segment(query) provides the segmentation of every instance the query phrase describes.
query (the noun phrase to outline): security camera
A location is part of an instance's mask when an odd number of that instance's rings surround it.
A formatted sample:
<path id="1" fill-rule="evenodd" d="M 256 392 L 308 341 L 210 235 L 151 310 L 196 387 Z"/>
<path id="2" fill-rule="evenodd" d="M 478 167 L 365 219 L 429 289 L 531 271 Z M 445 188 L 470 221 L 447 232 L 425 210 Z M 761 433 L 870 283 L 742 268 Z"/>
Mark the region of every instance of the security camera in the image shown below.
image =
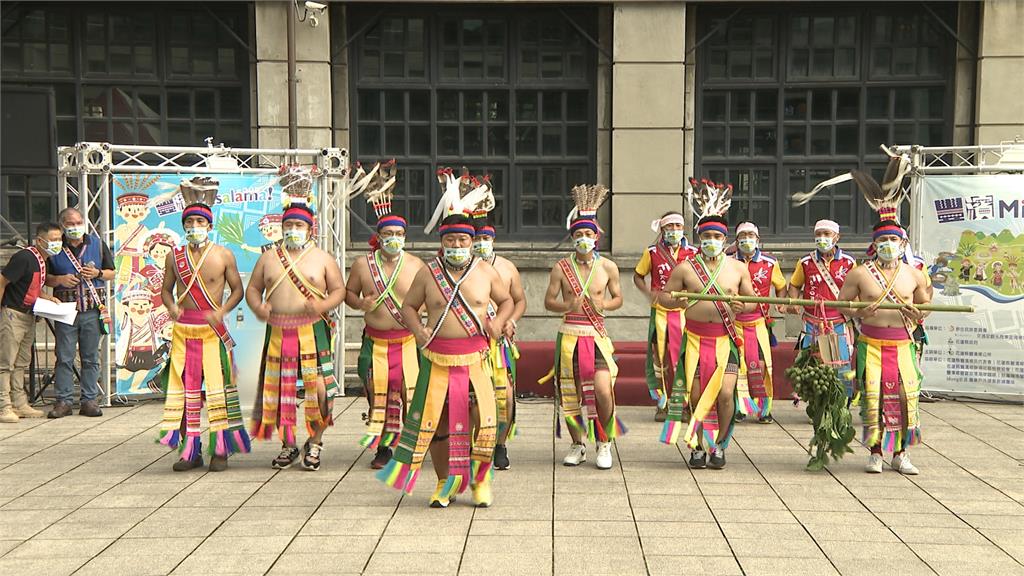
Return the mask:
<path id="1" fill-rule="evenodd" d="M 317 17 L 315 14 L 311 14 L 308 16 L 309 24 L 312 28 L 314 28 L 318 27 L 319 22 Z"/>
<path id="2" fill-rule="evenodd" d="M 315 10 L 321 12 L 326 9 L 326 5 L 318 2 L 310 1 L 306 1 L 304 5 L 307 10 Z"/>

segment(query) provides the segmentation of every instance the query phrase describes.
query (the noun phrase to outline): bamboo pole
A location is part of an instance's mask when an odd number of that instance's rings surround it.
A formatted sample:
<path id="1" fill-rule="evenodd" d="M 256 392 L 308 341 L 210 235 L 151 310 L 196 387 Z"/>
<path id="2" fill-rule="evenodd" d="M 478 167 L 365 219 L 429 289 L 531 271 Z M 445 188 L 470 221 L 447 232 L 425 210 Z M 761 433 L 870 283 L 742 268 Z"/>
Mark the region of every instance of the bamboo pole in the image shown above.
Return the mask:
<path id="1" fill-rule="evenodd" d="M 717 295 L 683 292 L 670 292 L 671 296 L 679 300 L 712 301 L 751 303 L 790 306 L 818 306 L 822 305 L 832 308 L 846 308 L 857 309 L 870 307 L 873 303 L 858 301 L 820 301 L 807 299 L 730 295 Z M 957 305 L 919 304 L 913 306 L 921 311 L 971 313 L 975 311 L 973 306 Z M 904 305 L 886 301 L 878 305 L 878 309 L 898 310 L 904 307 Z"/>

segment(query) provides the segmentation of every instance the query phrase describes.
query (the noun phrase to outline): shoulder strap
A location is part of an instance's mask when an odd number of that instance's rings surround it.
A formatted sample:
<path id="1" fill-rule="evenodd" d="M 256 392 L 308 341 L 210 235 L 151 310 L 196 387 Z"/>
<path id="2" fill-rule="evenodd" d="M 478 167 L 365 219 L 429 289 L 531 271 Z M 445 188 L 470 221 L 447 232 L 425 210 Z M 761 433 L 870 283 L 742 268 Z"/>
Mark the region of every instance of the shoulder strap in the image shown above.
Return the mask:
<path id="1" fill-rule="evenodd" d="M 92 280 L 86 281 L 83 279 L 78 285 L 81 291 L 83 283 L 88 290 L 89 296 L 96 305 L 99 311 L 102 322 L 106 325 L 109 331 L 111 321 L 107 308 L 100 299 Z M 82 271 L 82 267 L 80 262 L 68 248 L 66 245 L 62 250 L 78 274 L 81 275 Z"/>
<path id="2" fill-rule="evenodd" d="M 35 246 L 30 246 L 26 249 L 35 257 L 40 269 L 39 275 L 40 287 L 40 292 L 45 284 L 46 276 L 46 264 L 45 259 Z"/>
<path id="3" fill-rule="evenodd" d="M 179 277 L 186 287 L 182 294 L 178 296 L 176 303 L 180 304 L 187 295 L 199 310 L 218 310 L 219 306 L 211 299 L 201 277 L 201 268 L 213 246 L 211 242 L 200 256 L 199 262 L 194 265 L 187 246 L 173 249 L 176 271 Z M 229 333 L 226 326 L 223 322 L 210 325 L 229 351 L 235 346 L 235 342 Z"/>
<path id="4" fill-rule="evenodd" d="M 468 278 L 475 268 L 479 260 L 475 258 L 461 278 L 452 283 L 451 278 L 447 273 L 438 256 L 428 263 L 429 270 L 437 286 L 446 300 L 446 304 L 432 333 L 425 346 L 433 340 L 439 332 L 449 312 L 455 313 L 468 336 L 472 337 L 481 334 L 483 327 L 471 308 L 467 306 L 461 296 L 460 289 L 461 284 Z"/>
<path id="5" fill-rule="evenodd" d="M 397 322 L 404 326 L 400 309 L 401 304 L 394 292 L 394 288 L 403 266 L 405 253 L 401 253 L 395 268 L 390 278 L 385 277 L 383 268 L 379 261 L 379 251 L 373 251 L 366 256 L 371 278 L 375 287 L 380 294 L 375 303 L 373 309 L 377 309 L 383 303 L 390 314 Z"/>
<path id="6" fill-rule="evenodd" d="M 692 260 L 693 264 L 693 268 L 699 280 L 705 286 L 701 294 L 724 295 L 717 284 L 717 278 L 725 263 L 723 258 L 718 267 L 709 275 L 704 259 L 699 255 Z M 739 337 L 732 317 L 724 302 L 720 301 L 713 301 L 715 306 L 731 339 L 737 346 L 741 346 L 742 341 Z"/>
<path id="7" fill-rule="evenodd" d="M 812 252 L 811 257 L 811 261 L 813 262 L 833 296 L 833 298 L 838 298 L 840 291 L 831 273 L 829 266 L 825 266 L 820 259 L 815 256 Z"/>
<path id="8" fill-rule="evenodd" d="M 571 257 L 560 260 L 559 264 L 575 296 L 579 297 L 583 296 L 582 305 L 582 309 L 588 320 L 601 337 L 607 337 L 607 333 L 603 317 L 594 309 L 588 293 L 589 285 L 597 265 L 596 259 L 586 282 L 581 283 L 577 268 Z"/>
<path id="9" fill-rule="evenodd" d="M 283 251 L 279 244 L 270 244 L 276 250 L 282 265 L 284 268 L 284 272 L 277 279 L 267 290 L 265 294 L 265 298 L 269 298 L 271 294 L 275 291 L 286 278 L 289 278 L 289 272 L 299 263 L 309 250 L 308 248 L 299 254 L 295 260 L 291 260 L 287 255 L 282 256 Z"/>

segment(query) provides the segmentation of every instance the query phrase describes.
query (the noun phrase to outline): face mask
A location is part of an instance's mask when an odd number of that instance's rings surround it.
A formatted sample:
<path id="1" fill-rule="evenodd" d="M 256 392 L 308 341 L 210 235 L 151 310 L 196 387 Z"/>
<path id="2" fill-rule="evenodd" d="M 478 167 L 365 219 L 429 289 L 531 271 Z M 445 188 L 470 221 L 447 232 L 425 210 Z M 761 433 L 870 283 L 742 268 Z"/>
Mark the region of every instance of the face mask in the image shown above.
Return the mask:
<path id="1" fill-rule="evenodd" d="M 582 255 L 588 254 L 595 249 L 597 240 L 594 238 L 584 236 L 574 240 L 574 244 L 576 252 Z"/>
<path id="2" fill-rule="evenodd" d="M 816 237 L 815 241 L 817 249 L 821 252 L 826 253 L 833 249 L 834 243 L 834 239 L 831 237 L 826 237 Z"/>
<path id="3" fill-rule="evenodd" d="M 738 246 L 741 252 L 745 254 L 750 254 L 754 252 L 757 247 L 757 238 L 745 238 L 738 241 Z"/>
<path id="4" fill-rule="evenodd" d="M 471 256 L 470 248 L 457 247 L 455 248 L 445 247 L 443 250 L 444 258 L 449 265 L 458 267 L 468 262 Z"/>
<path id="5" fill-rule="evenodd" d="M 296 248 L 302 247 L 306 243 L 307 239 L 305 230 L 293 229 L 283 230 L 283 238 L 285 242 L 289 247 Z"/>
<path id="6" fill-rule="evenodd" d="M 701 250 L 705 257 L 712 258 L 718 257 L 723 252 L 724 241 L 719 239 L 705 239 L 701 241 Z"/>
<path id="7" fill-rule="evenodd" d="M 76 226 L 69 226 L 64 229 L 65 235 L 70 239 L 74 240 L 78 240 L 84 237 L 87 228 L 83 225 L 78 225 Z"/>
<path id="8" fill-rule="evenodd" d="M 670 245 L 675 246 L 680 244 L 684 236 L 683 230 L 668 230 L 663 232 L 663 237 L 666 243 Z"/>
<path id="9" fill-rule="evenodd" d="M 193 227 L 185 229 L 185 237 L 188 242 L 195 245 L 201 244 L 207 240 L 210 231 L 204 227 Z"/>
<path id="10" fill-rule="evenodd" d="M 488 259 L 493 255 L 493 242 L 489 240 L 478 240 L 473 243 L 473 253 L 481 258 Z"/>
<path id="11" fill-rule="evenodd" d="M 391 237 L 384 238 L 381 243 L 382 248 L 388 255 L 395 255 L 399 253 L 404 249 L 405 241 L 405 237 L 401 236 L 389 236 Z"/>
<path id="12" fill-rule="evenodd" d="M 897 259 L 901 256 L 903 251 L 900 242 L 892 241 L 885 241 L 875 245 L 879 258 L 887 262 L 890 262 Z"/>
<path id="13" fill-rule="evenodd" d="M 45 253 L 49 256 L 54 256 L 62 251 L 63 245 L 62 241 L 58 240 L 56 241 L 45 241 L 42 250 Z"/>

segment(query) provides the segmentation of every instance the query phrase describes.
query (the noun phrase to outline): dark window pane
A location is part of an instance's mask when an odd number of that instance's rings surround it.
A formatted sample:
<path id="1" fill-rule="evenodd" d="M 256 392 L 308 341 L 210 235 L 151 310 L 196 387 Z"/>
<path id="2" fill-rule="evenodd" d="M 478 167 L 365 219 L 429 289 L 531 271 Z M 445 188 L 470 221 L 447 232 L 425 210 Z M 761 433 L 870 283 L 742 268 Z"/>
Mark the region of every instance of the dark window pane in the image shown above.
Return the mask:
<path id="1" fill-rule="evenodd" d="M 534 50 L 521 50 L 519 72 L 522 77 L 527 78 L 535 78 L 538 76 L 539 68 L 538 66 L 539 58 L 538 52 Z"/>
<path id="2" fill-rule="evenodd" d="M 411 91 L 408 93 L 409 103 L 409 120 L 416 121 L 428 121 L 430 118 L 430 93 L 426 91 Z"/>
<path id="3" fill-rule="evenodd" d="M 136 107 L 136 116 L 140 118 L 158 118 L 162 116 L 161 97 L 159 91 L 155 90 L 140 90 L 137 95 L 138 101 Z"/>
<path id="4" fill-rule="evenodd" d="M 812 104 L 811 111 L 813 120 L 830 120 L 832 117 L 832 91 L 827 89 L 812 90 Z"/>
<path id="5" fill-rule="evenodd" d="M 858 140 L 859 129 L 857 125 L 842 125 L 836 127 L 836 154 L 847 155 L 855 155 L 859 153 L 859 138 Z"/>
<path id="6" fill-rule="evenodd" d="M 923 117 L 938 119 L 944 116 L 945 89 L 941 88 L 932 88 L 927 90 L 927 105 L 922 107 L 920 114 Z"/>
<path id="7" fill-rule="evenodd" d="M 731 78 L 748 78 L 752 76 L 752 53 L 747 50 L 737 50 L 730 53 L 730 69 L 729 74 Z"/>
<path id="8" fill-rule="evenodd" d="M 429 126 L 409 126 L 409 154 L 415 156 L 430 156 L 430 130 Z"/>
<path id="9" fill-rule="evenodd" d="M 174 123 L 168 122 L 168 144 L 172 146 L 187 146 L 194 145 L 191 136 L 191 128 L 189 124 L 183 123 Z"/>
<path id="10" fill-rule="evenodd" d="M 459 144 L 459 126 L 440 126 L 437 128 L 438 138 L 438 154 L 446 156 L 455 156 L 460 155 Z"/>
<path id="11" fill-rule="evenodd" d="M 537 100 L 537 92 L 518 92 L 516 96 L 517 106 L 516 120 L 520 121 L 534 121 L 538 119 Z"/>
<path id="12" fill-rule="evenodd" d="M 490 51 L 485 54 L 486 78 L 495 78 L 495 79 L 504 77 L 504 53 Z"/>
<path id="13" fill-rule="evenodd" d="M 447 50 L 442 53 L 442 68 L 441 73 L 444 78 L 459 78 L 459 52 L 450 50 Z"/>
<path id="14" fill-rule="evenodd" d="M 509 152 L 509 129 L 506 127 L 490 127 L 488 130 L 488 156 L 508 156 Z"/>
<path id="15" fill-rule="evenodd" d="M 385 126 L 385 139 L 384 154 L 389 156 L 404 155 L 405 151 L 405 130 L 404 126 Z"/>
<path id="16" fill-rule="evenodd" d="M 757 127 L 754 131 L 754 155 L 761 156 L 775 156 L 777 152 L 776 147 L 776 127 Z"/>
<path id="17" fill-rule="evenodd" d="M 785 120 L 803 120 L 807 118 L 807 96 L 803 90 L 798 92 L 786 92 L 783 111 Z"/>
<path id="18" fill-rule="evenodd" d="M 380 50 L 366 49 L 363 52 L 359 61 L 361 76 L 365 78 L 376 78 L 380 76 Z"/>
<path id="19" fill-rule="evenodd" d="M 850 48 L 838 48 L 835 52 L 836 61 L 835 66 L 835 75 L 841 77 L 849 77 L 855 75 L 856 67 L 856 53 L 854 49 Z"/>
<path id="20" fill-rule="evenodd" d="M 777 109 L 778 95 L 776 91 L 760 91 L 755 94 L 756 113 L 755 120 L 760 121 L 777 121 Z"/>
<path id="21" fill-rule="evenodd" d="M 831 126 L 811 126 L 811 155 L 827 155 L 831 153 L 831 148 L 832 130 Z"/>
<path id="22" fill-rule="evenodd" d="M 774 39 L 772 23 L 772 19 L 765 17 L 761 18 L 756 18 L 753 23 L 753 44 L 763 46 L 770 46 L 774 44 Z"/>
<path id="23" fill-rule="evenodd" d="M 915 125 L 903 123 L 904 124 L 895 124 L 893 134 L 894 144 L 905 145 L 914 143 L 914 141 L 916 134 Z"/>
<path id="24" fill-rule="evenodd" d="M 841 120 L 858 120 L 859 112 L 860 93 L 859 89 L 837 89 L 836 119 Z"/>
<path id="25" fill-rule="evenodd" d="M 104 46 L 100 45 L 89 45 L 86 49 L 86 67 L 87 71 L 97 73 L 106 71 L 106 50 Z"/>
<path id="26" fill-rule="evenodd" d="M 110 142 L 120 144 L 136 144 L 134 124 L 130 122 L 113 122 L 111 128 Z"/>
<path id="27" fill-rule="evenodd" d="M 894 118 L 899 119 L 912 119 L 914 116 L 914 91 L 910 90 L 894 90 L 895 96 Z"/>
<path id="28" fill-rule="evenodd" d="M 746 121 L 750 120 L 750 101 L 752 94 L 749 92 L 733 92 L 731 95 L 731 104 L 730 121 Z"/>
<path id="29" fill-rule="evenodd" d="M 916 50 L 908 49 L 896 50 L 893 56 L 893 75 L 912 75 L 916 73 Z"/>
<path id="30" fill-rule="evenodd" d="M 543 119 L 546 121 L 558 121 L 563 118 L 562 107 L 562 92 L 545 92 L 543 95 Z"/>
<path id="31" fill-rule="evenodd" d="M 705 121 L 726 121 L 726 92 L 719 92 L 711 93 L 709 92 L 704 94 L 703 105 L 703 112 L 702 116 Z"/>
<path id="32" fill-rule="evenodd" d="M 589 126 L 569 126 L 566 131 L 567 149 L 567 155 L 574 156 L 586 156 L 589 149 Z"/>
<path id="33" fill-rule="evenodd" d="M 809 50 L 805 49 L 793 49 L 790 54 L 788 71 L 789 76 L 799 78 L 808 76 L 809 58 Z"/>
<path id="34" fill-rule="evenodd" d="M 556 226 L 565 221 L 562 213 L 562 202 L 559 200 L 543 200 L 541 211 L 541 226 Z"/>
<path id="35" fill-rule="evenodd" d="M 462 53 L 462 78 L 469 79 L 478 79 L 483 78 L 483 53 L 479 51 L 464 49 Z"/>
<path id="36" fill-rule="evenodd" d="M 443 92 L 438 92 L 438 121 L 456 121 L 460 118 L 458 117 L 459 101 L 459 92 L 454 92 L 445 91 Z"/>
<path id="37" fill-rule="evenodd" d="M 729 133 L 730 137 L 729 152 L 733 155 L 740 155 L 745 156 L 750 155 L 750 129 L 744 126 L 735 126 L 730 128 Z"/>
<path id="38" fill-rule="evenodd" d="M 530 126 L 521 126 L 516 128 L 516 151 L 518 155 L 537 156 L 537 131 L 536 127 Z"/>
<path id="39" fill-rule="evenodd" d="M 163 144 L 160 125 L 155 123 L 139 124 L 138 141 L 138 145 L 159 145 Z M 223 142 L 227 145 L 239 146 L 243 143 L 239 140 L 229 142 L 222 134 L 218 134 L 218 141 Z"/>
<path id="40" fill-rule="evenodd" d="M 856 18 L 852 16 L 846 16 L 842 17 L 837 17 L 835 21 L 836 43 L 840 45 L 853 45 L 856 41 L 856 34 L 855 30 L 856 24 Z"/>
<path id="41" fill-rule="evenodd" d="M 492 91 L 487 93 L 487 103 L 488 109 L 487 118 L 489 122 L 503 122 L 508 120 L 508 93 L 503 91 L 499 92 Z"/>
<path id="42" fill-rule="evenodd" d="M 215 96 L 213 91 L 195 91 L 195 116 L 198 118 L 215 118 Z"/>
<path id="43" fill-rule="evenodd" d="M 63 146 L 75 144 L 79 139 L 77 129 L 77 121 L 72 119 L 73 120 L 57 120 L 57 144 Z"/>
<path id="44" fill-rule="evenodd" d="M 889 139 L 889 126 L 886 124 L 869 124 L 866 128 L 866 134 L 865 149 L 871 153 L 881 144 L 892 143 Z"/>
<path id="45" fill-rule="evenodd" d="M 108 94 L 105 88 L 90 86 L 82 87 L 83 103 L 83 116 L 95 118 L 100 117 L 109 116 Z"/>
<path id="46" fill-rule="evenodd" d="M 805 128 L 802 126 L 797 127 L 785 127 L 783 155 L 802 155 L 806 154 Z"/>
<path id="47" fill-rule="evenodd" d="M 421 51 L 406 52 L 407 77 L 412 78 L 423 78 L 425 75 L 425 65 L 426 67 L 424 53 Z"/>
<path id="48" fill-rule="evenodd" d="M 404 92 L 396 91 L 388 91 L 384 93 L 384 121 L 401 121 L 405 119 L 404 104 Z"/>
<path id="49" fill-rule="evenodd" d="M 727 51 L 719 49 L 720 50 L 709 50 L 708 63 L 708 77 L 712 79 L 719 79 L 726 78 L 727 55 Z"/>
<path id="50" fill-rule="evenodd" d="M 566 93 L 567 95 L 567 112 L 566 119 L 572 121 L 584 121 L 589 120 L 589 105 L 587 92 L 583 91 L 570 91 Z"/>
<path id="51" fill-rule="evenodd" d="M 871 60 L 872 64 L 871 71 L 873 76 L 887 76 L 891 74 L 892 58 L 892 50 L 888 48 L 873 48 Z"/>
<path id="52" fill-rule="evenodd" d="M 834 43 L 834 19 L 831 17 L 815 17 L 813 20 L 813 44 L 819 46 L 826 46 Z"/>
<path id="53" fill-rule="evenodd" d="M 766 50 L 759 50 L 755 52 L 754 59 L 754 76 L 757 78 L 771 78 L 773 75 L 773 52 Z"/>
<path id="54" fill-rule="evenodd" d="M 405 57 L 403 53 L 399 52 L 383 52 L 383 76 L 386 78 L 400 78 L 405 76 Z"/>
<path id="55" fill-rule="evenodd" d="M 890 90 L 885 87 L 880 89 L 869 89 L 867 92 L 867 118 L 889 118 L 889 100 Z"/>
<path id="56" fill-rule="evenodd" d="M 792 46 L 803 46 L 808 44 L 809 17 L 792 17 L 790 24 L 790 30 L 789 41 Z"/>
<path id="57" fill-rule="evenodd" d="M 703 154 L 720 156 L 725 154 L 725 129 L 720 127 L 705 127 L 702 132 L 703 142 Z"/>
<path id="58" fill-rule="evenodd" d="M 816 77 L 832 77 L 834 74 L 834 51 L 831 49 L 815 49 L 813 52 L 813 66 L 812 75 Z"/>
<path id="59" fill-rule="evenodd" d="M 542 155 L 554 155 L 559 156 L 563 154 L 562 147 L 562 132 L 559 126 L 546 126 L 542 128 Z"/>
<path id="60" fill-rule="evenodd" d="M 481 122 L 483 119 L 483 92 L 468 91 L 463 93 L 463 115 L 462 120 L 469 122 Z"/>
<path id="61" fill-rule="evenodd" d="M 197 75 L 214 75 L 216 72 L 216 56 L 213 48 L 206 46 L 194 46 L 191 50 L 191 56 L 192 72 Z"/>
<path id="62" fill-rule="evenodd" d="M 358 130 L 358 148 L 356 151 L 356 156 L 377 156 L 381 154 L 380 129 L 374 125 L 372 126 L 360 126 Z"/>
<path id="63" fill-rule="evenodd" d="M 562 187 L 561 171 L 557 168 L 545 168 L 543 171 L 543 185 L 542 194 L 546 196 L 557 197 L 565 193 Z"/>

